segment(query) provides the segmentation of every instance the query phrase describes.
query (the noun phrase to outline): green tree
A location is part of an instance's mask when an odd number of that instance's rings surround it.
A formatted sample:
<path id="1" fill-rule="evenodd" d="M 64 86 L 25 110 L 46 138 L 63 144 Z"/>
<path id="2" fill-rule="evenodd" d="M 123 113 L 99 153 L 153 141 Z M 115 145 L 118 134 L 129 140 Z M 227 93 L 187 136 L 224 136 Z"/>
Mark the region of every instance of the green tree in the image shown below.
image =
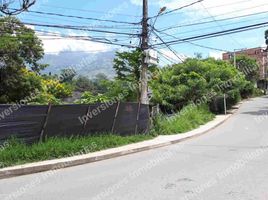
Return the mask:
<path id="1" fill-rule="evenodd" d="M 256 83 L 259 78 L 259 66 L 256 60 L 257 59 L 250 58 L 249 56 L 243 55 L 238 55 L 236 59 L 236 63 L 237 69 L 243 73 L 248 81 L 250 81 L 254 83 Z"/>
<path id="2" fill-rule="evenodd" d="M 74 82 L 75 82 L 75 90 L 81 92 L 91 91 L 91 92 L 95 91 L 95 86 L 92 80 L 91 81 L 88 77 L 80 75 L 80 76 L 77 77 Z"/>
<path id="3" fill-rule="evenodd" d="M 239 100 L 242 93 L 248 95 L 252 94 L 252 83 L 246 80 L 244 75 L 234 68 L 230 63 L 210 58 L 201 60 L 194 58 L 196 59 L 188 59 L 183 63 L 177 64 L 170 67 L 166 67 L 151 80 L 150 85 L 153 90 L 153 95 L 152 102 L 160 105 L 164 110 L 168 111 L 172 109 L 179 110 L 191 102 L 196 102 L 201 100 L 205 103 L 209 103 L 217 96 L 221 97 L 225 92 L 229 97 L 228 102 L 233 105 L 235 103 Z M 212 97 L 209 95 L 213 94 Z"/>
<path id="4" fill-rule="evenodd" d="M 77 74 L 77 73 L 74 69 L 68 68 L 66 69 L 62 69 L 60 73 L 59 78 L 60 82 L 65 83 L 67 83 L 72 84 L 74 79 Z"/>
<path id="5" fill-rule="evenodd" d="M 140 49 L 136 49 L 129 52 L 118 52 L 116 53 L 116 57 L 114 60 L 114 68 L 116 72 L 116 79 L 121 81 L 120 83 L 124 82 L 128 82 L 133 85 L 137 86 L 135 90 L 130 90 L 135 93 L 137 93 L 130 96 L 136 96 L 138 100 L 140 95 L 139 87 L 140 81 L 141 67 L 141 63 L 142 53 Z M 149 65 L 148 71 L 152 74 L 156 71 L 157 67 L 154 65 Z"/>
<path id="6" fill-rule="evenodd" d="M 0 86 L 0 103 L 14 102 L 24 98 L 31 94 L 35 89 L 39 87 L 37 81 L 30 80 L 25 77 L 26 72 L 22 69 L 29 69 L 35 73 L 38 73 L 47 66 L 43 65 L 37 62 L 43 57 L 44 53 L 41 40 L 35 35 L 34 30 L 31 29 L 22 24 L 19 20 L 13 17 L 1 17 L 0 20 Z"/>
<path id="7" fill-rule="evenodd" d="M 101 93 L 100 94 L 106 93 L 107 92 L 107 88 L 105 84 L 105 82 L 107 82 L 109 80 L 107 76 L 105 74 L 101 73 L 98 74 L 94 76 L 96 77 L 92 80 L 92 81 L 94 85 L 94 89 L 96 89 L 92 92 L 94 93 L 97 94 Z"/>

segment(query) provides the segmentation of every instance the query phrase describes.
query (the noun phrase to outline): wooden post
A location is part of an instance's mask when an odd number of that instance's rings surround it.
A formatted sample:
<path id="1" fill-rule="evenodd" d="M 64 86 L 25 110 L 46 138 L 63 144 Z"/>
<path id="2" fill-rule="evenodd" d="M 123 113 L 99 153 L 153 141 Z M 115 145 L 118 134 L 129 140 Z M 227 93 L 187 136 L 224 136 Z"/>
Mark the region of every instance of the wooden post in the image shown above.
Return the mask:
<path id="1" fill-rule="evenodd" d="M 87 117 L 89 115 L 91 108 L 90 110 L 90 106 L 89 104 L 86 114 Z M 87 122 L 89 119 L 84 123 L 83 128 L 83 130 L 84 132 L 87 124 Z"/>
<path id="2" fill-rule="evenodd" d="M 138 107 L 136 121 L 135 131 L 135 135 L 137 135 L 138 127 L 139 120 L 140 116 L 139 117 L 140 113 L 141 104 L 139 101 Z"/>
<path id="3" fill-rule="evenodd" d="M 118 101 L 117 106 L 114 118 L 113 123 L 112 129 L 111 132 L 114 133 L 114 132 L 116 121 L 117 118 L 120 105 L 120 101 L 119 103 Z"/>
<path id="4" fill-rule="evenodd" d="M 45 120 L 40 134 L 39 142 L 42 142 L 44 137 L 45 128 L 46 128 L 48 122 L 49 116 L 51 109 L 52 106 L 50 102 L 48 105 L 48 110 L 47 111 Z"/>

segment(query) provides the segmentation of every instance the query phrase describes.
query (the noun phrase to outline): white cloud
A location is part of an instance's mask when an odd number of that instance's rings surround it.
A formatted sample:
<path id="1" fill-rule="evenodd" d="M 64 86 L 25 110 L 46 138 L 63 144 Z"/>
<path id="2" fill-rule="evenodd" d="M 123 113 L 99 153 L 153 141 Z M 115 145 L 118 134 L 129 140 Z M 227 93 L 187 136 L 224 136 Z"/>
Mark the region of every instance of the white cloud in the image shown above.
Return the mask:
<path id="1" fill-rule="evenodd" d="M 225 52 L 209 52 L 209 57 L 211 57 L 217 59 L 222 59 L 222 54 Z"/>
<path id="2" fill-rule="evenodd" d="M 40 33 L 37 33 L 38 37 L 42 40 L 45 53 L 50 54 L 57 54 L 63 51 L 81 51 L 91 53 L 95 53 L 102 52 L 110 50 L 111 47 L 107 45 L 99 43 L 88 41 L 79 40 L 75 39 L 58 37 L 53 36 L 49 36 L 49 34 L 43 35 L 45 34 L 40 35 Z M 82 33 L 78 34 L 76 33 L 68 32 L 68 33 L 64 35 L 75 35 L 86 36 L 86 35 Z M 61 34 L 58 31 L 58 33 L 60 36 Z M 54 30 L 53 33 L 57 33 Z"/>

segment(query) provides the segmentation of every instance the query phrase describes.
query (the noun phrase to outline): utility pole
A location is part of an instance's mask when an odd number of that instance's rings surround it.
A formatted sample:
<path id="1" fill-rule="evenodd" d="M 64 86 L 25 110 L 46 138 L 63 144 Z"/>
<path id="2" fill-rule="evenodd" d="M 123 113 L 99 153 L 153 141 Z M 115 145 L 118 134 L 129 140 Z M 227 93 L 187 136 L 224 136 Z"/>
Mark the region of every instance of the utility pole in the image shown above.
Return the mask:
<path id="1" fill-rule="evenodd" d="M 234 55 L 233 53 L 234 57 L 234 66 L 236 69 L 236 50 L 234 50 Z"/>
<path id="2" fill-rule="evenodd" d="M 265 33 L 265 41 L 267 46 L 265 50 L 264 50 L 266 54 L 266 62 L 264 68 L 264 74 L 265 88 L 265 94 L 267 94 L 267 89 L 268 85 L 267 80 L 267 70 L 268 66 L 267 68 L 268 64 L 268 30 L 266 30 Z"/>
<path id="3" fill-rule="evenodd" d="M 148 68 L 148 64 L 146 61 L 146 57 L 145 52 L 148 48 L 149 37 L 148 36 L 148 0 L 143 0 L 143 10 L 142 29 L 142 36 L 141 45 L 142 57 L 141 76 L 141 85 L 140 102 L 143 104 L 149 104 L 148 91 L 148 74 L 147 76 Z"/>

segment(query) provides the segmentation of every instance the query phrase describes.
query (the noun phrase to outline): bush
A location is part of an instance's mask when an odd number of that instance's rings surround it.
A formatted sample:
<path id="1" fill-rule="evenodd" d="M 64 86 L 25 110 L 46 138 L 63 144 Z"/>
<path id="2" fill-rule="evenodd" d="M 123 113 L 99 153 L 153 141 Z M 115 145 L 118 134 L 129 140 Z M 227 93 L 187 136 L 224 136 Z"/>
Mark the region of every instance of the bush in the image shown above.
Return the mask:
<path id="1" fill-rule="evenodd" d="M 183 63 L 164 68 L 149 84 L 153 91 L 152 103 L 157 104 L 164 110 L 168 112 L 171 110 L 179 110 L 191 102 L 195 102 L 201 99 L 208 94 L 209 91 L 214 91 L 216 95 L 214 96 L 222 96 L 225 92 L 229 97 L 229 102 L 232 106 L 240 100 L 240 90 L 244 97 L 252 93 L 252 84 L 246 80 L 244 75 L 231 65 L 230 63 L 209 58 L 204 60 L 192 59 L 188 59 Z"/>
<path id="2" fill-rule="evenodd" d="M 94 95 L 90 92 L 84 92 L 81 97 L 82 98 L 74 103 L 81 104 L 87 104 L 100 103 L 104 103 L 110 101 L 111 99 L 106 96 L 102 94 Z"/>
<path id="3" fill-rule="evenodd" d="M 253 84 L 252 83 L 248 81 L 245 85 L 241 90 L 240 93 L 242 98 L 245 99 L 243 98 L 248 98 L 252 96 L 253 96 L 255 88 Z"/>
<path id="4" fill-rule="evenodd" d="M 256 97 L 263 96 L 265 94 L 264 90 L 258 88 L 254 88 L 253 96 Z"/>
<path id="5" fill-rule="evenodd" d="M 73 90 L 72 86 L 66 83 L 60 83 L 60 81 L 59 80 L 49 79 L 47 80 L 43 80 L 43 84 L 47 93 L 52 95 L 56 98 L 63 98 L 68 97 L 72 95 Z"/>
<path id="6" fill-rule="evenodd" d="M 228 92 L 227 93 L 227 101 L 226 99 L 227 103 L 227 107 L 228 109 L 232 107 L 232 106 L 236 104 L 240 101 L 241 101 L 241 97 L 239 89 L 236 89 L 232 90 Z"/>

